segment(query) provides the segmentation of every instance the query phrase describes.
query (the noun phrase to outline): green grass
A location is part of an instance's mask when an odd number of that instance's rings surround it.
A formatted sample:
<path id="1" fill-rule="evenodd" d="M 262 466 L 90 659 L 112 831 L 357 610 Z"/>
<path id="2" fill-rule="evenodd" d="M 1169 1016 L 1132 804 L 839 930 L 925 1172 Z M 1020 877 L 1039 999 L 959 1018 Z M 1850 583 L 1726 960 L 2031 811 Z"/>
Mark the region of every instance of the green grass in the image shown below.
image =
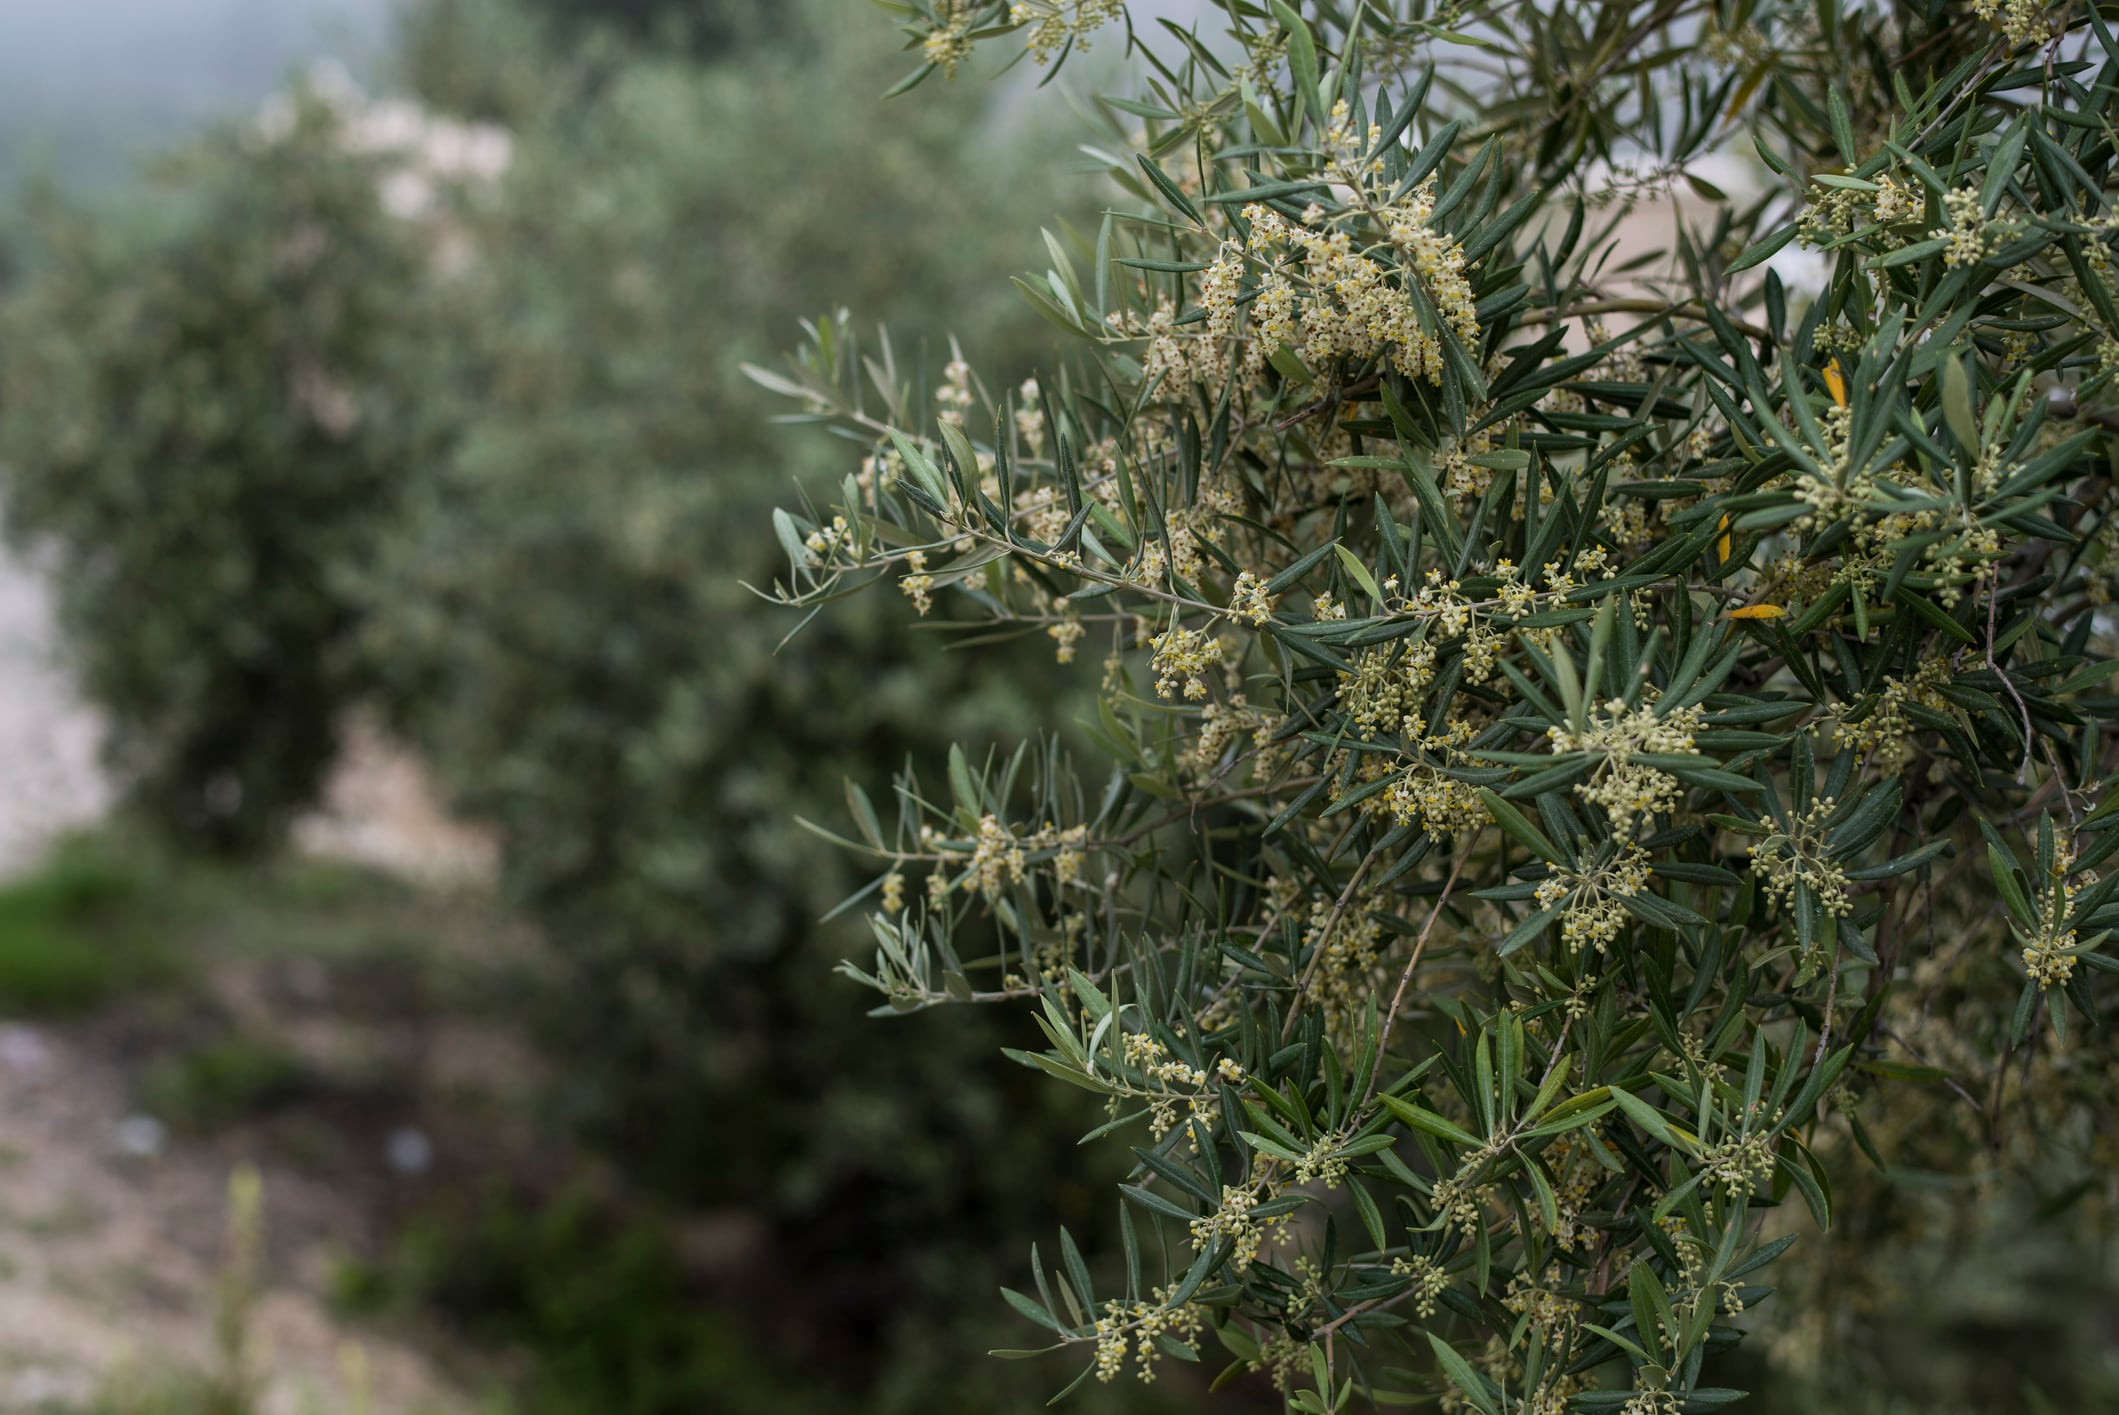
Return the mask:
<path id="1" fill-rule="evenodd" d="M 83 836 L 62 845 L 40 872 L 0 887 L 0 1014 L 60 1015 L 86 1012 L 121 992 L 165 979 L 175 972 L 175 959 L 163 941 L 161 924 L 165 911 L 163 871 L 146 853 L 127 850 L 117 839 Z"/>
<path id="2" fill-rule="evenodd" d="M 429 954 L 438 913 L 434 901 L 408 886 L 355 866 L 288 856 L 242 866 L 172 854 L 120 829 L 80 834 L 61 843 L 37 872 L 0 885 L 0 1016 L 79 1016 L 139 990 L 175 982 L 209 964 L 305 957 L 326 961 L 416 962 Z"/>

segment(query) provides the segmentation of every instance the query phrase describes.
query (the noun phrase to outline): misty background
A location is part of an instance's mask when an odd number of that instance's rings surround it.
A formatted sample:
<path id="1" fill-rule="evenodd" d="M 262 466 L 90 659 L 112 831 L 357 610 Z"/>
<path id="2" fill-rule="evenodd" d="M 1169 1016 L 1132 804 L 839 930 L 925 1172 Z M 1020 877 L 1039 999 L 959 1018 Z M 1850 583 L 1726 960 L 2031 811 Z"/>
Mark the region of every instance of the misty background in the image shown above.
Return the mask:
<path id="1" fill-rule="evenodd" d="M 12 187 L 25 173 L 43 168 L 70 185 L 106 186 L 126 174 L 129 157 L 145 147 L 169 143 L 206 121 L 251 106 L 282 84 L 292 70 L 322 58 L 336 59 L 358 75 L 370 69 L 387 37 L 396 0 L 0 0 L 0 181 Z"/>

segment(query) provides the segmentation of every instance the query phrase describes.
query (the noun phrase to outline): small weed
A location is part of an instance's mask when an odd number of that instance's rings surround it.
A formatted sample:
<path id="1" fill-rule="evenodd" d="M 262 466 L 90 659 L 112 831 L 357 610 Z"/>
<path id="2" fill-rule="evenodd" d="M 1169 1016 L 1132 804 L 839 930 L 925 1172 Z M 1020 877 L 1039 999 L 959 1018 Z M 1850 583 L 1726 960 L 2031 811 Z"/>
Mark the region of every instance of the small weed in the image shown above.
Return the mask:
<path id="1" fill-rule="evenodd" d="M 151 1370 L 128 1368 L 112 1376 L 93 1402 L 80 1415 L 251 1415 L 246 1406 L 230 1404 L 226 1394 L 208 1377 L 177 1368 Z"/>
<path id="2" fill-rule="evenodd" d="M 120 1366 L 83 1415 L 256 1415 L 260 1405 L 252 1322 L 258 1290 L 263 1234 L 263 1187 L 258 1172 L 245 1166 L 232 1173 L 228 1189 L 227 1231 L 228 1255 L 221 1274 L 214 1314 L 212 1363 L 201 1370 L 171 1362 Z"/>

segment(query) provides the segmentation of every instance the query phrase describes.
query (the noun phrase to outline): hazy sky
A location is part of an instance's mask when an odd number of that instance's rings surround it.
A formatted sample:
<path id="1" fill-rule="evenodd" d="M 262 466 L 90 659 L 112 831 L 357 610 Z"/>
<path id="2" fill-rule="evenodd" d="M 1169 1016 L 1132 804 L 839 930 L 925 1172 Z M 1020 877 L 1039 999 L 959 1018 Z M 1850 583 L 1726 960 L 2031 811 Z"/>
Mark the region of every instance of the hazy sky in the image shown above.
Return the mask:
<path id="1" fill-rule="evenodd" d="M 396 0 L 0 0 L 0 175 L 12 176 L 29 153 L 49 157 L 69 180 L 100 181 L 122 171 L 129 150 L 178 139 L 200 121 L 249 106 L 279 84 L 293 67 L 327 54 L 358 68 L 380 43 Z"/>
<path id="2" fill-rule="evenodd" d="M 334 56 L 359 73 L 383 44 L 392 14 L 403 0 L 0 0 L 0 203 L 4 203 L 28 161 L 45 160 L 70 184 L 97 184 L 122 175 L 134 151 L 179 141 L 200 122 L 250 107 L 283 82 L 291 70 L 319 57 Z M 1214 6 L 1206 0 L 1132 0 L 1137 24 L 1151 26 L 1155 16 L 1213 21 Z M 888 19 L 865 0 L 841 0 L 860 22 L 881 25 Z"/>

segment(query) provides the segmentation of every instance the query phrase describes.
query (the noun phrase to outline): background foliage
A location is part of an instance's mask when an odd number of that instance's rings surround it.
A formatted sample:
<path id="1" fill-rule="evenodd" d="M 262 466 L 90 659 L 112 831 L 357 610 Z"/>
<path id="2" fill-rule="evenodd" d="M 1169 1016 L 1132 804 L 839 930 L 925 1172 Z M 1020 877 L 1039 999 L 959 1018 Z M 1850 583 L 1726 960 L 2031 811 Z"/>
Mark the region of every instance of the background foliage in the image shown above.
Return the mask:
<path id="1" fill-rule="evenodd" d="M 375 556 L 417 459 L 407 354 L 420 343 L 423 275 L 417 252 L 375 199 L 376 164 L 339 148 L 329 114 L 311 105 L 274 141 L 225 132 L 161 167 L 154 194 L 111 221 L 53 212 L 42 233 L 47 249 L 11 305 L 0 338 L 0 379 L 10 412 L 0 432 L 8 473 L 8 533 L 19 550 L 64 557 L 59 609 L 85 686 L 111 718 L 110 762 L 136 807 L 172 832 L 212 849 L 258 848 L 313 798 L 335 751 L 335 719 L 375 683 L 355 644 L 354 575 Z"/>
<path id="2" fill-rule="evenodd" d="M 281 144 L 231 130 L 171 169 L 178 197 L 204 209 L 182 244 L 120 245 L 86 212 L 57 218 L 13 308 L 14 389 L 72 378 L 68 399 L 10 400 L 10 513 L 18 535 L 55 546 L 62 590 L 92 596 L 111 558 L 184 594 L 105 596 L 69 618 L 69 642 L 86 665 L 147 642 L 161 654 L 124 680 L 86 673 L 123 766 L 183 725 L 262 753 L 265 722 L 302 734 L 306 755 L 258 762 L 234 833 L 159 803 L 210 793 L 220 763 L 174 752 L 135 798 L 179 842 L 265 846 L 315 794 L 349 708 L 381 713 L 426 754 L 455 801 L 500 833 L 502 888 L 550 944 L 523 1022 L 558 1057 L 551 1113 L 621 1161 L 632 1200 L 592 1207 L 542 1179 L 499 1207 L 449 1197 L 356 1287 L 371 1308 L 424 1302 L 480 1340 L 522 1341 L 545 1353 L 525 1400 L 531 1410 L 692 1410 L 715 1398 L 859 1398 L 865 1408 L 1005 1409 L 1037 1384 L 1023 1368 L 965 1362 L 1001 1335 L 977 1293 L 1000 1281 L 1000 1255 L 949 1237 L 966 1213 L 1015 1231 L 1094 1192 L 1069 1166 L 1077 1107 L 1006 1078 L 964 1079 L 995 1038 L 983 1025 L 917 1024 L 875 1047 L 856 991 L 818 985 L 859 924 L 815 925 L 853 879 L 834 852 L 789 819 L 837 811 L 847 771 L 933 756 L 952 734 L 1003 729 L 1043 678 L 1036 657 L 946 654 L 879 615 L 851 617 L 789 655 L 741 582 L 772 570 L 746 528 L 790 484 L 842 460 L 772 430 L 735 370 L 769 350 L 793 313 L 852 300 L 897 316 L 908 366 L 954 333 L 1008 365 L 1029 343 L 1030 314 L 996 284 L 1013 209 L 1032 194 L 990 173 L 1038 169 L 976 93 L 871 142 L 849 141 L 890 76 L 882 37 L 832 22 L 829 5 L 774 7 L 770 26 L 729 10 L 697 46 L 676 50 L 637 28 L 484 0 L 437 0 L 409 15 L 400 64 L 425 107 L 320 90 Z M 323 182 L 339 202 L 307 305 L 260 290 L 261 310 L 373 311 L 388 346 L 349 319 L 304 331 L 332 365 L 365 373 L 363 416 L 326 459 L 280 429 L 284 354 L 242 321 L 249 282 L 300 229 L 291 209 Z M 668 1254 L 685 1213 L 734 1211 L 764 1231 L 763 1248 L 741 1278 L 704 1281 Z M 194 316 L 178 384 L 153 384 L 164 325 L 126 322 L 141 288 L 180 290 Z M 286 681 L 247 679 L 235 654 L 201 707 L 171 690 L 215 665 L 205 624 L 255 644 Z M 216 404 L 234 434 L 197 456 L 159 434 Z M 227 554 L 295 556 L 306 576 L 268 584 L 215 571 Z M 285 496 L 303 477 L 341 496 L 356 522 Z M 494 139 L 460 118 L 502 123 L 505 177 L 473 161 Z M 188 559 L 171 530 L 208 538 Z"/>
<path id="3" fill-rule="evenodd" d="M 814 1276 L 764 1284 L 800 1347 L 837 1350 L 840 1370 L 881 1369 L 892 1399 L 925 1399 L 946 1383 L 961 1409 L 1002 1397 L 909 1335 L 960 1306 L 951 1279 L 981 1259 L 939 1237 L 967 1209 L 1022 1223 L 1045 1162 L 1032 1141 L 1009 1164 L 974 1170 L 949 1162 L 959 1143 L 994 1148 L 1007 1129 L 1053 1138 L 1049 1105 L 1014 1086 L 959 1085 L 963 1064 L 993 1042 L 982 1029 L 937 1029 L 868 1046 L 855 996 L 815 986 L 828 957 L 814 926 L 848 884 L 841 864 L 788 814 L 832 812 L 850 764 L 937 750 L 947 726 L 1009 721 L 1022 681 L 984 657 L 946 657 L 872 615 L 787 656 L 740 582 L 771 570 L 742 530 L 790 478 L 831 466 L 745 409 L 736 362 L 761 352 L 772 321 L 808 301 L 870 294 L 902 311 L 950 309 L 964 335 L 999 350 L 1023 339 L 1021 314 L 968 275 L 993 268 L 1008 193 L 971 176 L 992 154 L 975 129 L 976 95 L 883 142 L 851 148 L 836 123 L 886 82 L 871 45 L 816 22 L 784 47 L 747 50 L 740 68 L 607 53 L 560 77 L 537 115 L 520 122 L 506 197 L 470 228 L 481 258 L 457 291 L 466 329 L 427 413 L 450 431 L 452 451 L 426 475 L 384 576 L 370 651 L 412 678 L 404 723 L 470 812 L 504 832 L 503 884 L 558 944 L 549 1038 L 583 1060 L 567 1081 L 570 1107 L 656 1187 L 692 1203 L 750 1203 L 770 1218 L 774 1259 Z M 798 196 L 754 177 L 762 153 L 832 190 L 844 219 L 820 224 Z M 953 259 L 907 267 L 905 249 L 952 252 Z"/>

